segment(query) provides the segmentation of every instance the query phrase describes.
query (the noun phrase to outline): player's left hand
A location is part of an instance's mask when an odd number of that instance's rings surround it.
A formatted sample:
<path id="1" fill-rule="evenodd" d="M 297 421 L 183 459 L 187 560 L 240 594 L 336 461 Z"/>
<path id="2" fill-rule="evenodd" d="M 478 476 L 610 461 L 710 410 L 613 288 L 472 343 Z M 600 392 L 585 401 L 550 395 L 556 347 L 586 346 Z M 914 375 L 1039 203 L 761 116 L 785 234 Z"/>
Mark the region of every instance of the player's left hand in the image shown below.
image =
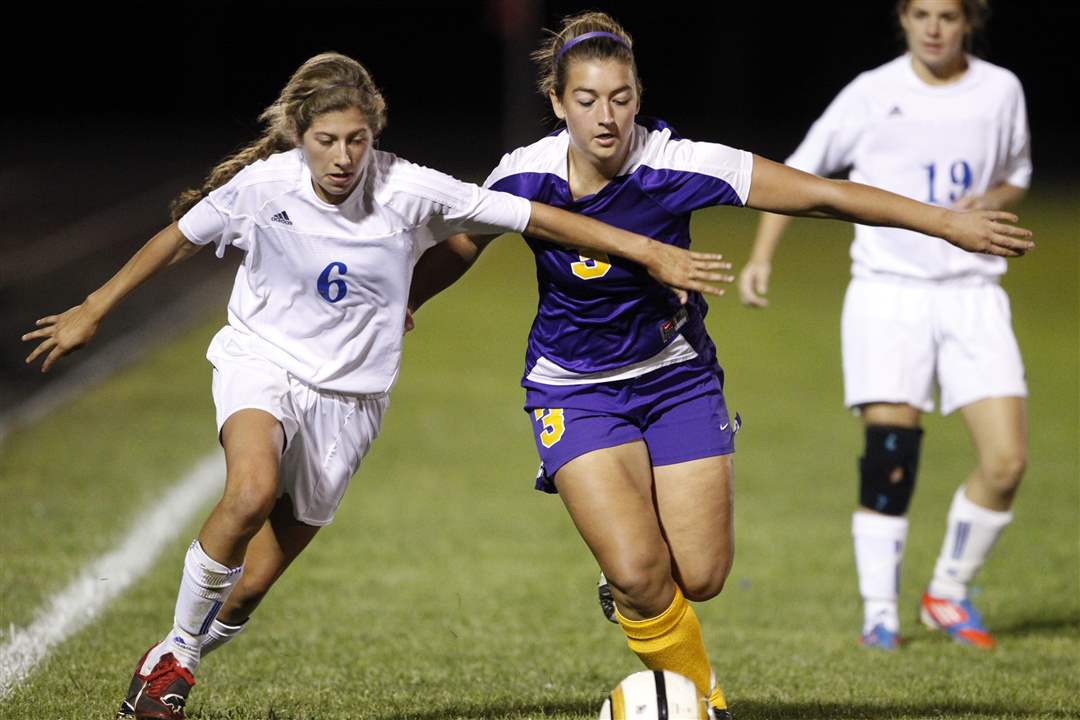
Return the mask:
<path id="1" fill-rule="evenodd" d="M 718 271 L 732 270 L 732 263 L 723 261 L 723 256 L 719 254 L 695 252 L 654 241 L 651 247 L 651 256 L 645 267 L 653 278 L 671 288 L 683 305 L 688 301 L 690 291 L 716 296 L 725 295 L 725 290 L 715 283 L 732 283 L 735 279 L 734 275 Z"/>
<path id="2" fill-rule="evenodd" d="M 954 211 L 950 213 L 946 231 L 942 236 L 946 241 L 967 251 L 1006 257 L 1019 257 L 1035 247 L 1031 240 L 1032 234 L 1030 230 L 1016 226 L 1019 217 L 1007 211 L 981 211 L 959 212 Z"/>

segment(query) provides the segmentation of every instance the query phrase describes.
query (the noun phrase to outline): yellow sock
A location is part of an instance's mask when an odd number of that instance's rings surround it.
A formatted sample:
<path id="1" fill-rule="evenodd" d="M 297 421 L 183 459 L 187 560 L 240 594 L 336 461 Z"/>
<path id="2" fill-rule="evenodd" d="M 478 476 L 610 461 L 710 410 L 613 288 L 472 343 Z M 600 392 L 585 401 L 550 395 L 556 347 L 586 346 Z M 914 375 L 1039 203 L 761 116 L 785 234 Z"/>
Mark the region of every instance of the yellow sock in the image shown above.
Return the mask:
<path id="1" fill-rule="evenodd" d="M 727 703 L 723 692 L 718 683 L 713 686 L 712 693 L 708 696 L 708 703 L 714 708 L 726 710 L 727 708 Z"/>
<path id="2" fill-rule="evenodd" d="M 711 687 L 713 680 L 710 664 L 705 650 L 699 622 L 693 609 L 676 584 L 675 595 L 670 606 L 657 617 L 641 620 L 626 619 L 616 608 L 616 616 L 627 638 L 629 648 L 639 657 L 646 667 L 652 670 L 669 670 L 683 675 L 692 680 L 700 693 L 708 698 L 711 706 L 726 709 L 726 701 L 718 685 Z"/>

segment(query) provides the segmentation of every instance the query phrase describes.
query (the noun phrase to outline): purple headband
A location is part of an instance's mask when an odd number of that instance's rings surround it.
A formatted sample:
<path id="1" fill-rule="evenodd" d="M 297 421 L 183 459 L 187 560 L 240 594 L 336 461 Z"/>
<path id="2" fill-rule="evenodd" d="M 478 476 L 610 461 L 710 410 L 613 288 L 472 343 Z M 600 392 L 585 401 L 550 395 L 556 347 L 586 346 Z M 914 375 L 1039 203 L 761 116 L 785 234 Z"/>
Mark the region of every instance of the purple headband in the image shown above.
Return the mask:
<path id="1" fill-rule="evenodd" d="M 579 43 L 589 39 L 601 37 L 608 38 L 629 49 L 628 45 L 624 39 L 614 33 L 603 31 L 591 31 L 578 36 L 565 43 L 556 55 L 555 60 L 556 65 L 560 61 L 562 56 L 570 49 Z"/>

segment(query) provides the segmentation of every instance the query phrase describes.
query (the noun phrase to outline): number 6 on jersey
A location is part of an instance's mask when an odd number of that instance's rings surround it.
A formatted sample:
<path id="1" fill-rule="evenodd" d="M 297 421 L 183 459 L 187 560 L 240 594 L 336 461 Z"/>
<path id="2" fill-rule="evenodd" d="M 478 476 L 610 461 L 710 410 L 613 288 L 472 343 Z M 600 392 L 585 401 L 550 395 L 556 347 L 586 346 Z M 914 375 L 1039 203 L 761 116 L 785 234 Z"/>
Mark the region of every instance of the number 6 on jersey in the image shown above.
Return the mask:
<path id="1" fill-rule="evenodd" d="M 317 281 L 317 289 L 320 296 L 328 302 L 333 304 L 339 301 L 347 295 L 347 286 L 340 276 L 348 272 L 348 268 L 343 262 L 335 261 L 326 266 L 320 274 Z M 336 270 L 339 275 L 338 278 L 331 280 L 329 275 Z"/>

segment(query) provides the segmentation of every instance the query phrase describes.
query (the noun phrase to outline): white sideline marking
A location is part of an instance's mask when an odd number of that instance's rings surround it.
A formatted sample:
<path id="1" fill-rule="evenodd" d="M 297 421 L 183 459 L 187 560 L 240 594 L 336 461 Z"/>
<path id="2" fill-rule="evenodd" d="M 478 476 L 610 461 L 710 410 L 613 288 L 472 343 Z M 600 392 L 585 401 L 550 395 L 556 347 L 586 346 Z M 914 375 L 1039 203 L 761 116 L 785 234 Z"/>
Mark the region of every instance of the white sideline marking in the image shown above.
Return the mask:
<path id="1" fill-rule="evenodd" d="M 65 589 L 53 596 L 38 610 L 35 620 L 27 627 L 13 629 L 11 637 L 0 649 L 0 700 L 4 700 L 47 655 L 50 649 L 87 625 L 118 595 L 148 570 L 162 548 L 178 534 L 211 496 L 223 486 L 225 472 L 223 454 L 216 452 L 204 459 L 164 495 L 141 513 L 117 548 L 89 563 Z M 178 569 L 182 559 L 175 558 Z"/>

